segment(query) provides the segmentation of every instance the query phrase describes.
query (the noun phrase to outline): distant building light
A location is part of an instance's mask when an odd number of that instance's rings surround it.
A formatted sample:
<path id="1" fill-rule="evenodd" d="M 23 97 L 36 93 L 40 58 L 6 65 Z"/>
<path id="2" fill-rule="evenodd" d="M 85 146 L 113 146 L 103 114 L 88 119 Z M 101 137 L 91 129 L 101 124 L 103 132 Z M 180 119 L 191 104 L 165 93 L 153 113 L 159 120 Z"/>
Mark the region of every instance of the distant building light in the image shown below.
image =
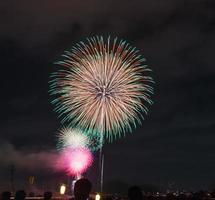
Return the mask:
<path id="1" fill-rule="evenodd" d="M 95 200 L 100 200 L 100 196 L 101 195 L 97 194 L 96 193 Z"/>
<path id="2" fill-rule="evenodd" d="M 60 194 L 63 195 L 64 195 L 66 191 L 66 187 L 63 183 L 60 187 Z"/>

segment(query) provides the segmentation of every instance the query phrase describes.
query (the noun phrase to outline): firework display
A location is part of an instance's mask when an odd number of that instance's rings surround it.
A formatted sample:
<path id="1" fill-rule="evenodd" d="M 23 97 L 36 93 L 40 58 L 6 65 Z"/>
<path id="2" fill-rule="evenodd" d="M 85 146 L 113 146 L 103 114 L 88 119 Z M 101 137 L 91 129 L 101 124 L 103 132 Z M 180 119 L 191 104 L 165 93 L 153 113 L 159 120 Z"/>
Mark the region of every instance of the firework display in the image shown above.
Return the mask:
<path id="1" fill-rule="evenodd" d="M 68 175 L 72 175 L 77 176 L 83 173 L 92 165 L 93 161 L 93 156 L 89 149 L 85 148 L 68 148 L 61 151 L 60 156 L 57 162 L 57 168 L 66 171 Z"/>
<path id="2" fill-rule="evenodd" d="M 104 136 L 110 140 L 114 138 L 119 137 L 127 131 L 131 132 L 133 127 L 136 127 L 136 122 L 140 123 L 144 112 L 146 115 L 148 111 L 147 106 L 152 104 L 151 95 L 153 91 L 151 84 L 154 80 L 148 74 L 150 70 L 144 63 L 145 59 L 141 56 L 137 50 L 124 41 L 116 38 L 112 41 L 109 37 L 106 41 L 101 37 L 92 37 L 83 42 L 76 44 L 70 51 L 66 51 L 62 61 L 56 62 L 63 68 L 51 75 L 50 88 L 50 93 L 54 98 L 52 102 L 55 106 L 55 111 L 57 111 L 62 119 L 62 123 L 68 122 L 71 127 L 78 127 L 85 131 Z"/>
<path id="3" fill-rule="evenodd" d="M 68 148 L 74 148 L 72 149 L 81 148 L 87 148 L 91 150 L 91 151 L 95 151 L 101 148 L 102 143 L 100 143 L 100 139 L 99 136 L 94 135 L 86 133 L 84 134 L 81 130 L 73 128 L 73 129 L 63 127 L 57 135 L 58 142 L 57 143 L 57 148 L 58 150 L 62 150 Z"/>

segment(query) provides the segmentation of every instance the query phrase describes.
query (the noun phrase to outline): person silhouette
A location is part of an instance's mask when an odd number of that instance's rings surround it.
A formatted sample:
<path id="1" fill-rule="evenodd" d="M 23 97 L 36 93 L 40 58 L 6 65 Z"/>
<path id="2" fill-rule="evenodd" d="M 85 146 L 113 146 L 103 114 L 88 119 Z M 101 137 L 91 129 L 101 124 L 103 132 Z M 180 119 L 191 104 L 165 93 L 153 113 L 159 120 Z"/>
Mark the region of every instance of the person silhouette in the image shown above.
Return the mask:
<path id="1" fill-rule="evenodd" d="M 90 194 L 92 188 L 92 184 L 89 180 L 85 178 L 80 178 L 82 179 L 77 180 L 74 186 L 74 196 L 75 200 L 87 200 L 89 198 L 89 194 Z"/>
<path id="2" fill-rule="evenodd" d="M 15 200 L 25 200 L 26 194 L 24 190 L 20 190 L 16 192 L 15 196 Z"/>
<path id="3" fill-rule="evenodd" d="M 141 188 L 137 186 L 133 186 L 129 188 L 128 191 L 128 196 L 129 200 L 143 200 L 143 194 Z"/>
<path id="4" fill-rule="evenodd" d="M 11 194 L 9 191 L 5 191 L 3 192 L 2 192 L 1 196 L 1 200 L 10 200 Z"/>

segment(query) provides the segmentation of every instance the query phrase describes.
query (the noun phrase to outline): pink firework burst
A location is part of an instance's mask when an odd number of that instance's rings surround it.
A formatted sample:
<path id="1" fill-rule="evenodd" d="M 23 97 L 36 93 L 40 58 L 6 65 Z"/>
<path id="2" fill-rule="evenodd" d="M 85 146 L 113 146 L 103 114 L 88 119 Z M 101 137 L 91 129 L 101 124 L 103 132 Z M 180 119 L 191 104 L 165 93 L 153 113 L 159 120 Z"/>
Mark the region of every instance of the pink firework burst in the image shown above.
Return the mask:
<path id="1" fill-rule="evenodd" d="M 69 175 L 79 175 L 83 173 L 92 165 L 93 161 L 93 156 L 91 152 L 86 148 L 78 148 L 74 149 L 70 148 L 68 148 L 61 152 L 60 157 L 57 163 L 57 168 L 62 170 L 62 169 L 66 171 Z"/>

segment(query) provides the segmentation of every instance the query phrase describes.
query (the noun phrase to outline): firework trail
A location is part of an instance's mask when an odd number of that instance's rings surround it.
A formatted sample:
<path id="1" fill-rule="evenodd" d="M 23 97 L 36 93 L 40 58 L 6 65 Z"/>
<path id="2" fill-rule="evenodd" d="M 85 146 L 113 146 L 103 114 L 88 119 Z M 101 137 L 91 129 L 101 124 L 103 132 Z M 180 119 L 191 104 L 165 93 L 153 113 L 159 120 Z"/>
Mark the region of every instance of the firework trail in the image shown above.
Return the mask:
<path id="1" fill-rule="evenodd" d="M 91 134 L 85 133 L 85 134 L 80 130 L 76 128 L 76 129 L 67 128 L 63 127 L 57 135 L 58 142 L 57 143 L 57 149 L 59 150 L 63 150 L 67 148 L 74 148 L 72 149 L 81 148 L 87 148 L 93 151 L 95 151 L 101 148 L 102 143 L 100 143 L 100 139 L 99 136 Z"/>
<path id="2" fill-rule="evenodd" d="M 55 106 L 55 111 L 57 111 L 63 122 L 69 122 L 71 127 L 79 127 L 85 131 L 89 130 L 93 133 L 100 134 L 111 140 L 116 137 L 127 131 L 131 132 L 133 127 L 136 127 L 136 123 L 140 123 L 143 118 L 143 113 L 147 114 L 148 111 L 147 106 L 152 104 L 151 97 L 153 90 L 152 84 L 153 80 L 148 74 L 150 70 L 144 63 L 145 59 L 141 56 L 137 50 L 124 41 L 116 38 L 112 41 L 109 37 L 105 42 L 102 37 L 91 37 L 85 42 L 81 42 L 75 45 L 70 51 L 66 51 L 63 56 L 64 60 L 57 62 L 63 69 L 51 75 L 50 88 L 50 93 L 55 98 L 52 102 Z"/>

